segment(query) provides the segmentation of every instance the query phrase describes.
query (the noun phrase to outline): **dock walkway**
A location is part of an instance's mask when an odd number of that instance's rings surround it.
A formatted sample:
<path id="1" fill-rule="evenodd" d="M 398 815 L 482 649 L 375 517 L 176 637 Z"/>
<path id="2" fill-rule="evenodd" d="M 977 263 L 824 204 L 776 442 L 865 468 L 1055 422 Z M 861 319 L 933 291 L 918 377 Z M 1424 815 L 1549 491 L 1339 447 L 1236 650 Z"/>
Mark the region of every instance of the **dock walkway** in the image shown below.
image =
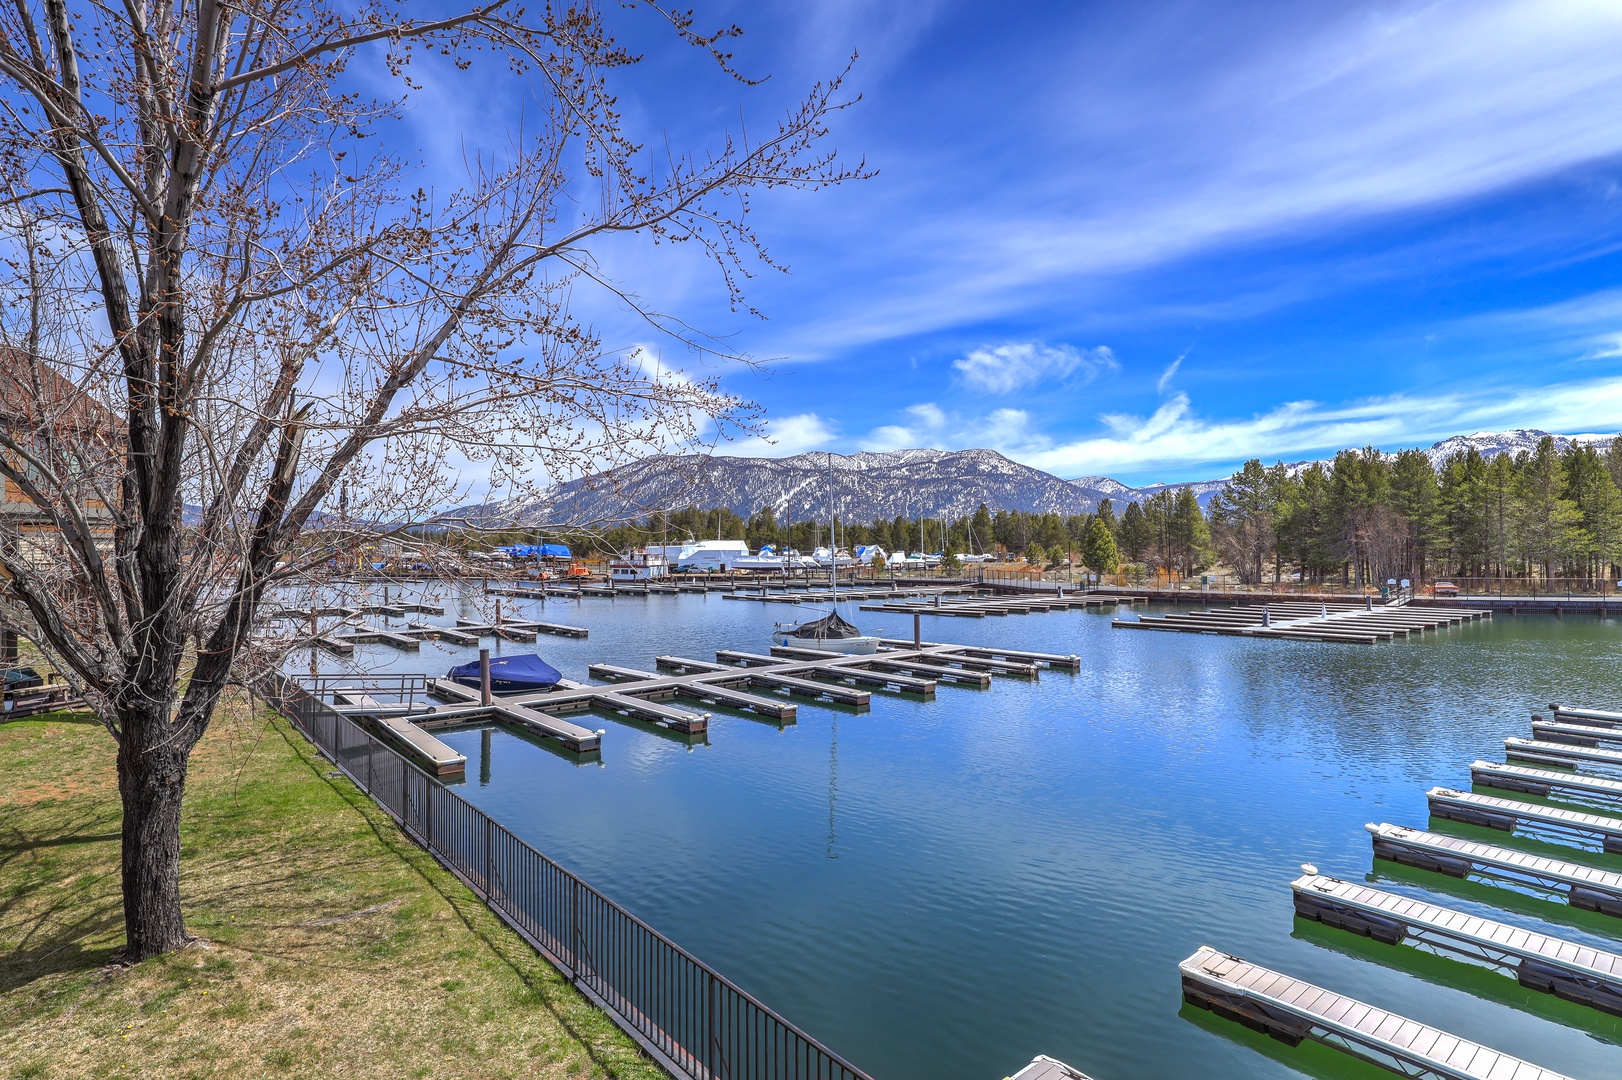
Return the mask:
<path id="1" fill-rule="evenodd" d="M 1113 628 L 1215 634 L 1281 639 L 1374 644 L 1489 617 L 1491 612 L 1480 610 L 1411 607 L 1407 605 L 1375 605 L 1371 601 L 1364 604 L 1344 604 L 1284 602 L 1252 607 L 1238 607 L 1113 620 Z"/>
<path id="2" fill-rule="evenodd" d="M 1513 799 L 1509 799 L 1434 786 L 1426 793 L 1431 816 L 1506 831 L 1514 831 L 1519 828 L 1546 829 L 1575 834 L 1583 839 L 1598 842 L 1605 853 L 1622 854 L 1622 819 Z"/>
<path id="3" fill-rule="evenodd" d="M 1570 772 L 1478 760 L 1470 766 L 1472 783 L 1477 786 L 1491 787 L 1545 797 L 1561 795 L 1575 795 L 1588 799 L 1622 806 L 1622 780 L 1588 776 Z"/>
<path id="4" fill-rule="evenodd" d="M 1044 1055 L 1040 1055 L 1008 1080 L 1093 1080 L 1087 1075 L 1056 1059 Z"/>
<path id="5" fill-rule="evenodd" d="M 1036 597 L 996 596 L 985 598 L 950 598 L 938 595 L 930 601 L 886 600 L 881 603 L 861 605 L 860 610 L 865 611 L 952 617 L 978 618 L 1059 611 L 1080 610 L 1090 607 L 1114 606 L 1143 602 L 1139 597 L 1099 596 L 1076 593 L 1067 595 L 1062 593 Z"/>
<path id="6" fill-rule="evenodd" d="M 1622 873 L 1618 873 L 1387 823 L 1368 823 L 1376 857 L 1458 877 L 1477 875 L 1496 877 L 1562 894 L 1575 907 L 1622 917 Z"/>
<path id="7" fill-rule="evenodd" d="M 1515 975 L 1521 984 L 1622 1016 L 1622 955 L 1590 947 L 1359 884 L 1321 875 L 1307 875 L 1290 883 L 1297 915 L 1392 944 L 1411 941 L 1478 961 Z"/>
<path id="8" fill-rule="evenodd" d="M 1184 996 L 1191 1003 L 1270 1034 L 1292 1046 L 1308 1038 L 1403 1075 L 1428 1080 L 1569 1080 L 1563 1075 L 1309 983 L 1204 946 L 1179 964 Z"/>

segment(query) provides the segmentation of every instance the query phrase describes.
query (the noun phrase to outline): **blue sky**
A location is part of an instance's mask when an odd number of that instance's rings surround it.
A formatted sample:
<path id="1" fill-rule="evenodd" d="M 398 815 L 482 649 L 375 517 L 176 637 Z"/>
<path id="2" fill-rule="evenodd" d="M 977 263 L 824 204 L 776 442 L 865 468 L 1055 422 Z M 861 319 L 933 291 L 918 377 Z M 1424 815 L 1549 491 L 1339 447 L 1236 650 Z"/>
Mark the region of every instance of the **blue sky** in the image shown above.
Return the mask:
<path id="1" fill-rule="evenodd" d="M 756 223 L 791 274 L 763 273 L 749 288 L 766 321 L 730 313 L 718 276 L 686 252 L 627 246 L 602 255 L 620 281 L 771 365 L 770 375 L 730 371 L 726 385 L 763 405 L 773 445 L 750 439 L 721 453 L 987 446 L 1062 476 L 1107 474 L 1129 483 L 1211 478 L 1250 456 L 1295 460 L 1366 442 L 1392 449 L 1476 430 L 1531 426 L 1570 432 L 1622 429 L 1622 3 L 1310 3 L 825 3 L 717 3 L 699 6 L 700 22 L 740 22 L 739 69 L 772 78 L 747 92 L 632 18 L 630 40 L 649 49 L 647 62 L 620 86 L 627 117 L 649 143 L 700 144 L 728 124 L 762 124 L 859 51 L 849 84 L 863 99 L 836 120 L 833 143 L 879 170 L 876 178 L 835 190 L 761 198 Z M 458 137 L 491 121 L 487 103 L 462 99 L 419 109 L 426 156 L 459 158 Z M 604 301 L 582 299 L 610 344 L 647 347 L 675 366 L 702 363 Z"/>

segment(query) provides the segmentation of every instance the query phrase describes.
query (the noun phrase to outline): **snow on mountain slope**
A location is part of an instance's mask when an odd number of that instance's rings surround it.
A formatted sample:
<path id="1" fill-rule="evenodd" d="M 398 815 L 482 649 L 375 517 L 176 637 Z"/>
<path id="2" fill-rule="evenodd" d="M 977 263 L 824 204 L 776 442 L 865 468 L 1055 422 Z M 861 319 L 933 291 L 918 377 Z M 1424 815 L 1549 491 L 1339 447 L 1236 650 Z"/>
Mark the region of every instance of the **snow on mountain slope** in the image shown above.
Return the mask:
<path id="1" fill-rule="evenodd" d="M 1065 480 L 981 448 L 950 452 L 921 448 L 845 455 L 814 452 L 783 458 L 688 455 L 655 457 L 597 476 L 558 485 L 536 498 L 463 507 L 443 515 L 488 524 L 563 525 L 598 523 L 643 517 L 659 509 L 726 507 L 744 518 L 769 505 L 779 519 L 827 518 L 829 511 L 829 474 L 832 469 L 834 505 L 842 517 L 863 521 L 901 516 L 970 516 L 982 502 L 992 509 L 1077 514 L 1095 511 L 1100 500 L 1110 498 L 1118 513 L 1125 504 L 1167 489 L 1191 487 L 1203 507 L 1223 488 L 1226 477 L 1188 483 L 1161 483 L 1132 488 L 1104 475 Z M 1486 458 L 1532 450 L 1547 433 L 1533 428 L 1455 436 L 1436 443 L 1424 452 L 1438 469 L 1449 456 L 1473 447 Z M 1615 436 L 1605 434 L 1553 435 L 1557 447 L 1563 450 L 1574 441 L 1605 445 Z M 1314 464 L 1310 459 L 1285 466 L 1293 476 Z"/>

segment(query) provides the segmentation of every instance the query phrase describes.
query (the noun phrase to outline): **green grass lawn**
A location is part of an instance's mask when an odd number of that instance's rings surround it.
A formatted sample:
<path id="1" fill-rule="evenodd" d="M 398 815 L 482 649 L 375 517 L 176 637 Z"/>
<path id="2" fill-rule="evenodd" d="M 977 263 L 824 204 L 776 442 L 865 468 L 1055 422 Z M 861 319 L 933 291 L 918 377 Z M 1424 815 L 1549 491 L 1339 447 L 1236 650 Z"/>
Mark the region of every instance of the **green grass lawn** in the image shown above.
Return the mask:
<path id="1" fill-rule="evenodd" d="M 228 703 L 192 758 L 184 819 L 182 888 L 188 925 L 200 942 L 193 948 L 125 970 L 108 966 L 123 939 L 118 881 L 120 817 L 109 734 L 88 717 L 60 715 L 0 725 L 0 1080 L 66 1077 L 663 1077 L 659 1069 L 432 858 L 402 837 L 392 822 L 281 720 Z"/>

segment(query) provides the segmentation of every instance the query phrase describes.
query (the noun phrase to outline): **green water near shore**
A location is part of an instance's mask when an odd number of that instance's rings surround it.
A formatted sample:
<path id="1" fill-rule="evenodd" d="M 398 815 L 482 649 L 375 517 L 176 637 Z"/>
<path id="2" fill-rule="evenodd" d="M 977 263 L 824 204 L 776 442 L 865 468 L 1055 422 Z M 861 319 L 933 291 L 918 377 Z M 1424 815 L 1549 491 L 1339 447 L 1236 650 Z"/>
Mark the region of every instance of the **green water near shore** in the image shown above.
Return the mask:
<path id="1" fill-rule="evenodd" d="M 1510 617 L 1377 647 L 1111 631 L 1110 612 L 925 620 L 925 638 L 1081 654 L 1081 674 L 1046 672 L 1035 682 L 999 678 L 985 691 L 943 686 L 934 702 L 880 694 L 864 714 L 803 704 L 793 726 L 719 712 L 702 740 L 611 717 L 590 722 L 607 729 L 601 759 L 582 765 L 505 732 L 454 731 L 445 738 L 470 758 L 463 795 L 881 1080 L 996 1080 L 1045 1052 L 1104 1080 L 1386 1076 L 1325 1048 L 1289 1048 L 1181 1004 L 1176 963 L 1205 943 L 1583 1079 L 1622 1076 L 1622 1037 L 1610 1017 L 1550 999 L 1533 1001 L 1510 979 L 1460 963 L 1377 945 L 1293 919 L 1288 885 L 1301 863 L 1495 919 L 1622 951 L 1622 922 L 1498 888 L 1372 863 L 1365 821 L 1427 825 L 1424 791 L 1434 784 L 1466 786 L 1472 759 L 1502 759 L 1502 738 L 1528 734 L 1528 714 L 1551 700 L 1622 707 L 1622 622 L 1588 618 Z M 708 595 L 506 605 L 591 629 L 591 638 L 501 648 L 539 652 L 574 679 L 596 660 L 649 669 L 660 653 L 710 659 L 717 648 L 764 649 L 771 622 L 795 611 Z M 472 651 L 425 643 L 420 657 L 369 646 L 357 658 L 366 667 L 439 674 Z M 1431 827 L 1597 864 L 1618 860 L 1436 822 Z M 910 634 L 899 616 L 862 613 L 863 628 Z M 488 602 L 471 595 L 446 616 L 480 614 Z"/>

